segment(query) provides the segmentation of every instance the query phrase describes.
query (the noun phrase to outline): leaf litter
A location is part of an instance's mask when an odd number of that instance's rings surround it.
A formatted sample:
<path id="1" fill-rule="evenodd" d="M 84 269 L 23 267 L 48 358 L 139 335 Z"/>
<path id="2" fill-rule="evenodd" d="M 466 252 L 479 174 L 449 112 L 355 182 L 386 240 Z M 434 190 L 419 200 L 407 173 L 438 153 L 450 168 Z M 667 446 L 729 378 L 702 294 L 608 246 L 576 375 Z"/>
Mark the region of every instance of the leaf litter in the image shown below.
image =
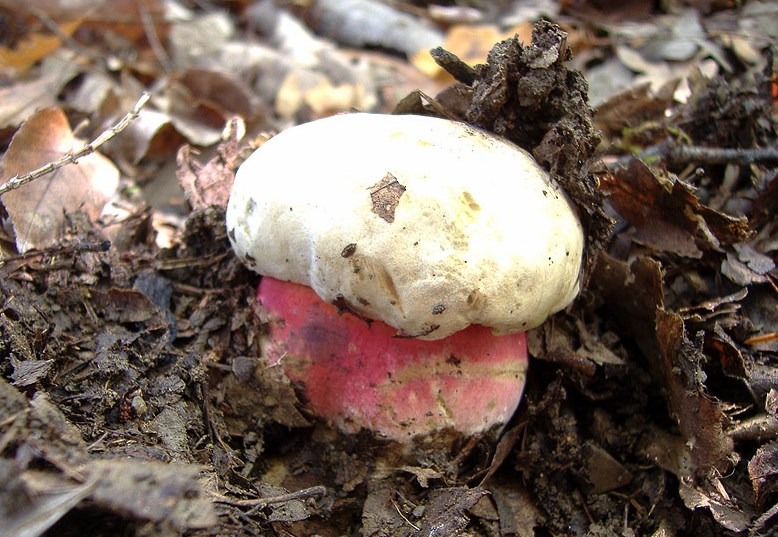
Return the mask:
<path id="1" fill-rule="evenodd" d="M 161 1 L 115 6 L 131 24 L 107 16 L 103 2 L 81 15 L 53 1 L 41 17 L 16 5 L 6 8 L 20 25 L 54 21 L 63 33 L 53 40 L 38 26 L 39 58 L 3 68 L 13 82 L 3 89 L 4 180 L 78 149 L 70 125 L 88 117 L 77 136 L 93 139 L 129 111 L 150 80 L 163 80 L 140 119 L 104 147 L 97 171 L 81 164 L 56 169 L 72 188 L 63 194 L 30 195 L 58 176 L 40 178 L 0 198 L 6 235 L 0 269 L 0 473 L 0 520 L 17 535 L 123 534 L 402 535 L 767 535 L 778 519 L 776 480 L 778 308 L 776 277 L 776 103 L 772 53 L 758 29 L 759 1 L 739 11 L 697 2 L 656 22 L 638 8 L 623 7 L 642 27 L 597 18 L 598 3 L 560 3 L 554 16 L 573 16 L 571 24 L 536 23 L 523 44 L 509 35 L 492 47 L 485 59 L 434 51 L 436 79 L 408 75 L 407 60 L 429 69 L 423 51 L 403 50 L 399 59 L 392 40 L 375 45 L 393 53 L 344 51 L 346 23 L 328 28 L 329 41 L 306 29 L 306 13 L 261 1 L 264 20 L 237 1 L 230 10 L 193 11 L 171 23 L 162 17 Z M 281 371 L 265 366 L 258 343 L 265 319 L 252 300 L 257 279 L 231 254 L 222 213 L 235 166 L 273 131 L 350 107 L 387 112 L 397 110 L 454 117 L 499 133 L 532 152 L 570 192 L 585 220 L 590 248 L 584 291 L 575 304 L 529 335 L 533 363 L 523 404 L 499 442 L 476 438 L 450 452 L 422 448 L 404 456 L 366 433 L 343 437 L 310 415 Z M 610 89 L 591 111 L 587 95 L 587 67 L 619 66 L 629 87 Z M 179 201 L 143 203 L 143 189 L 165 180 L 180 182 Z M 67 201 L 79 192 L 93 196 L 101 165 L 122 179 L 96 202 Z M 33 202 L 58 218 L 32 240 Z M 483 40 L 505 35 L 486 10 L 477 20 Z M 421 9 L 410 13 L 450 26 L 448 44 L 463 39 L 460 20 L 448 24 Z M 253 19 L 262 40 L 237 35 L 235 21 Z M 304 35 L 311 54 L 294 49 L 288 35 Z M 111 225 L 100 209 L 110 195 L 115 212 Z M 414 82 L 421 91 L 404 100 L 400 92 Z M 22 104 L 26 91 L 48 111 Z M 364 1 L 366 12 L 396 8 Z M 3 42 L 3 53 L 15 53 L 14 42 Z M 738 31 L 757 28 L 751 41 Z M 50 145 L 33 137 L 49 132 Z M 705 76 L 693 64 L 706 60 Z M 644 40 L 657 31 L 664 40 Z"/>

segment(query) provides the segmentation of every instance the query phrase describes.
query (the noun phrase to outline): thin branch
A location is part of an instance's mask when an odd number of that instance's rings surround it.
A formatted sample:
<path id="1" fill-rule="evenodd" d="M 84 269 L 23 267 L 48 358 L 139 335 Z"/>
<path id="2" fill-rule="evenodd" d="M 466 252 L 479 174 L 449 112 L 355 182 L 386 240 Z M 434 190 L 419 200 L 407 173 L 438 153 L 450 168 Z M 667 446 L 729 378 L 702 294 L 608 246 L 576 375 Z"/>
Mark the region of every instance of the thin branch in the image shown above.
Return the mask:
<path id="1" fill-rule="evenodd" d="M 222 503 L 238 507 L 244 507 L 261 508 L 270 505 L 285 503 L 295 500 L 300 500 L 312 497 L 324 496 L 327 492 L 326 487 L 319 485 L 292 492 L 264 498 L 250 499 L 245 500 L 228 498 L 213 492 L 211 494 L 216 502 Z"/>
<path id="2" fill-rule="evenodd" d="M 13 256 L 8 256 L 0 260 L 0 269 L 10 262 L 21 261 L 26 261 L 43 257 L 48 255 L 55 256 L 72 256 L 74 254 L 84 252 L 104 252 L 109 250 L 111 246 L 111 242 L 107 240 L 85 240 L 70 244 L 64 245 L 59 245 L 39 250 L 34 250 L 21 254 Z"/>
<path id="3" fill-rule="evenodd" d="M 421 528 L 413 524 L 403 513 L 398 505 L 394 499 L 390 499 L 396 511 L 405 522 L 413 528 L 416 532 L 420 531 Z"/>
<path id="4" fill-rule="evenodd" d="M 477 71 L 454 54 L 441 47 L 436 47 L 430 50 L 430 54 L 436 63 L 454 77 L 458 81 L 471 87 L 478 78 Z"/>
<path id="5" fill-rule="evenodd" d="M 166 73 L 171 73 L 174 69 L 173 65 L 158 36 L 153 18 L 148 8 L 148 2 L 142 2 L 138 4 L 140 16 L 146 37 L 152 50 Z"/>
<path id="6" fill-rule="evenodd" d="M 130 123 L 138 117 L 140 111 L 150 98 L 150 93 L 144 92 L 138 100 L 132 110 L 128 113 L 116 124 L 103 132 L 92 141 L 76 151 L 65 155 L 55 161 L 46 164 L 28 173 L 13 176 L 5 183 L 0 186 L 0 196 L 12 190 L 17 189 L 22 186 L 69 164 L 74 164 L 81 158 L 95 152 L 98 148 L 128 127 Z"/>
<path id="7" fill-rule="evenodd" d="M 630 161 L 637 158 L 647 163 L 653 163 L 660 160 L 674 165 L 697 164 L 737 164 L 743 166 L 760 163 L 768 165 L 778 163 L 778 147 L 752 148 L 722 148 L 699 146 L 680 145 L 667 140 L 658 144 L 648 147 L 636 154 L 630 154 L 608 159 L 607 166 L 611 168 L 628 165 Z"/>
<path id="8" fill-rule="evenodd" d="M 744 165 L 755 163 L 778 163 L 778 147 L 754 148 L 721 148 L 698 146 L 677 145 L 669 148 L 666 156 L 672 162 L 679 164 L 693 163 L 714 164 L 734 163 Z"/>

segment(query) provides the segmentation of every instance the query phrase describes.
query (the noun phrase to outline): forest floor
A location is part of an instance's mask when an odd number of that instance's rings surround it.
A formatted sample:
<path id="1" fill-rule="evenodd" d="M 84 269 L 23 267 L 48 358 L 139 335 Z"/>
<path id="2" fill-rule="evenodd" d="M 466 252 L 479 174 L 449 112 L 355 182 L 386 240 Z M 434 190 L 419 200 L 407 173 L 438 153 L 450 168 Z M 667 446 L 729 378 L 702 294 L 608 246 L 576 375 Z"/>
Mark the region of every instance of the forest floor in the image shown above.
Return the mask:
<path id="1" fill-rule="evenodd" d="M 11 536 L 341 536 L 671 536 L 778 535 L 778 104 L 777 2 L 665 2 L 660 9 L 643 2 L 443 2 L 223 2 L 11 0 L 0 2 L 0 420 L 0 534 Z M 264 139 L 294 125 L 350 110 L 443 115 L 500 134 L 529 151 L 562 184 L 579 209 L 588 237 L 585 284 L 577 301 L 529 334 L 530 367 L 521 407 L 499 436 L 468 439 L 442 450 L 405 450 L 368 433 L 341 434 L 310 413 L 300 392 L 262 356 L 263 315 L 253 296 L 259 279 L 232 254 L 223 215 L 236 168 Z"/>

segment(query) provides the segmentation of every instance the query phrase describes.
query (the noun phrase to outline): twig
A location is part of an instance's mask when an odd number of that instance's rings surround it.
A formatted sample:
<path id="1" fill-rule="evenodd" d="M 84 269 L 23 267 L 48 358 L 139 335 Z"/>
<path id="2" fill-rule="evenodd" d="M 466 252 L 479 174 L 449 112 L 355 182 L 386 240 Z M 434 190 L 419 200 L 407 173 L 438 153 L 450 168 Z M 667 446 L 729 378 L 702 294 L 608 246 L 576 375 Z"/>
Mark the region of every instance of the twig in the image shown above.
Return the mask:
<path id="1" fill-rule="evenodd" d="M 778 147 L 754 148 L 719 148 L 700 146 L 679 145 L 669 141 L 665 141 L 649 147 L 635 155 L 626 155 L 618 157 L 607 163 L 609 168 L 628 165 L 631 160 L 638 158 L 649 164 L 658 160 L 666 161 L 672 164 L 681 165 L 693 163 L 698 164 L 724 164 L 731 163 L 743 166 L 756 163 L 773 164 L 778 162 Z"/>
<path id="2" fill-rule="evenodd" d="M 413 524 L 402 512 L 398 505 L 394 499 L 390 499 L 395 509 L 402 519 L 409 525 L 417 532 L 420 531 L 421 528 Z"/>
<path id="3" fill-rule="evenodd" d="M 774 147 L 758 148 L 745 148 L 741 149 L 678 145 L 670 147 L 666 155 L 671 162 L 682 164 L 695 162 L 706 164 L 716 164 L 735 163 L 743 165 L 754 163 L 778 163 L 778 148 Z"/>
<path id="4" fill-rule="evenodd" d="M 751 346 L 775 341 L 778 340 L 778 332 L 772 332 L 770 333 L 761 334 L 750 337 L 744 341 L 744 344 Z"/>
<path id="5" fill-rule="evenodd" d="M 107 240 L 85 240 L 74 243 L 65 245 L 59 245 L 39 250 L 34 250 L 21 254 L 13 256 L 8 256 L 0 260 L 0 269 L 10 262 L 21 261 L 26 261 L 49 255 L 54 256 L 70 256 L 73 254 L 84 252 L 104 252 L 109 250 L 111 246 L 111 242 Z"/>
<path id="6" fill-rule="evenodd" d="M 765 442 L 775 440 L 778 436 L 778 419 L 767 413 L 762 413 L 746 419 L 732 427 L 726 434 L 735 441 L 754 441 Z"/>
<path id="7" fill-rule="evenodd" d="M 171 61 L 159 38 L 158 34 L 156 30 L 153 18 L 148 8 L 148 2 L 142 2 L 138 4 L 140 16 L 146 37 L 152 50 L 166 74 L 173 72 L 173 66 Z"/>
<path id="8" fill-rule="evenodd" d="M 128 127 L 131 122 L 137 118 L 143 106 L 147 103 L 151 95 L 145 91 L 138 100 L 132 110 L 128 113 L 116 124 L 103 132 L 92 141 L 76 151 L 65 155 L 55 161 L 46 164 L 28 173 L 13 176 L 5 183 L 0 186 L 0 196 L 10 191 L 18 188 L 34 180 L 52 172 L 68 164 L 74 164 L 81 158 L 95 152 L 98 148 Z"/>
<path id="9" fill-rule="evenodd" d="M 436 63 L 454 77 L 458 81 L 467 85 L 472 86 L 474 82 L 478 79 L 478 75 L 477 71 L 454 54 L 441 47 L 435 47 L 429 52 Z"/>
<path id="10" fill-rule="evenodd" d="M 323 496 L 327 493 L 326 487 L 319 485 L 284 494 L 264 498 L 248 499 L 244 500 L 228 498 L 212 492 L 211 494 L 217 502 L 231 505 L 239 507 L 252 507 L 250 508 L 264 507 L 270 505 L 284 503 L 295 500 L 302 500 L 310 497 Z"/>

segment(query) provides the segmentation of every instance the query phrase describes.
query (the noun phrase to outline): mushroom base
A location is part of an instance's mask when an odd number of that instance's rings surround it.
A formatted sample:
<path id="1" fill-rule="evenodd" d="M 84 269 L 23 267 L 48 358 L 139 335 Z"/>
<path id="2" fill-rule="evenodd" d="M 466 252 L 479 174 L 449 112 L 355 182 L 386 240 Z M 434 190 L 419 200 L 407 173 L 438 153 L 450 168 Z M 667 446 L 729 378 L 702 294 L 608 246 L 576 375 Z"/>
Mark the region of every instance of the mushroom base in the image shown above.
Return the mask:
<path id="1" fill-rule="evenodd" d="M 430 341 L 396 337 L 396 330 L 382 322 L 365 320 L 324 302 L 308 287 L 263 277 L 256 296 L 270 316 L 267 336 L 263 344 L 263 352 L 270 365 L 281 365 L 311 411 L 349 434 L 366 428 L 383 437 L 403 442 L 439 431 L 452 430 L 465 435 L 479 434 L 507 422 L 519 404 L 524 386 L 528 361 L 525 333 L 495 336 L 487 327 L 473 325 L 442 340 Z"/>

